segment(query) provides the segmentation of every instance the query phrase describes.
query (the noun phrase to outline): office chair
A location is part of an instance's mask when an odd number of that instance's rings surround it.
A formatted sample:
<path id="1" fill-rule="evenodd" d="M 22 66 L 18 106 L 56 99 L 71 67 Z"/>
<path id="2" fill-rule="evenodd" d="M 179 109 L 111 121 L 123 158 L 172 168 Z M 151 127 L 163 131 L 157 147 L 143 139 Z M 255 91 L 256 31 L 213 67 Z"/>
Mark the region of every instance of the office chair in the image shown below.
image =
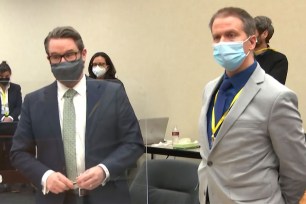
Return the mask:
<path id="1" fill-rule="evenodd" d="M 199 204 L 198 193 L 198 177 L 197 172 L 198 164 L 181 160 L 164 160 L 149 160 L 143 163 L 131 184 L 130 189 L 130 193 L 132 201 L 132 204 Z"/>

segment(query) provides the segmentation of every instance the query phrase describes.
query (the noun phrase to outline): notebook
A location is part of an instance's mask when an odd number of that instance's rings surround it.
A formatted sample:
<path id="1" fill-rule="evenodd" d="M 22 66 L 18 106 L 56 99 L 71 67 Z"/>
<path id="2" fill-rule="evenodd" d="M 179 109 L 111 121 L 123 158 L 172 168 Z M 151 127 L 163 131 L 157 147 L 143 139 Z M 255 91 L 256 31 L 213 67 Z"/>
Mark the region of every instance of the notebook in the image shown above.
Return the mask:
<path id="1" fill-rule="evenodd" d="M 0 135 L 14 135 L 15 130 L 16 130 L 18 123 L 19 122 L 0 122 Z"/>
<path id="2" fill-rule="evenodd" d="M 145 145 L 149 145 L 158 143 L 164 141 L 166 131 L 169 118 L 167 117 L 162 117 L 160 118 L 156 118 L 140 119 L 139 122 L 140 127 L 143 138 Z"/>

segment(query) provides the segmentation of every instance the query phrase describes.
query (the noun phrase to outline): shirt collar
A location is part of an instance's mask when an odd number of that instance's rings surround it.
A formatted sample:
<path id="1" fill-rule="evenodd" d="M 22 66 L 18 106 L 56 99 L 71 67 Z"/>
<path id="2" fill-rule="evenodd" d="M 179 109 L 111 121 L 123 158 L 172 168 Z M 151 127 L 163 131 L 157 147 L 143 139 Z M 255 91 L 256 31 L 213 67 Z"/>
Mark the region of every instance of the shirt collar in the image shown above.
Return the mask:
<path id="1" fill-rule="evenodd" d="M 81 79 L 73 88 L 79 95 L 84 96 L 86 95 L 86 78 L 84 74 Z M 64 85 L 58 81 L 57 82 L 58 92 L 58 96 L 62 99 L 64 95 L 69 88 Z"/>
<path id="2" fill-rule="evenodd" d="M 233 86 L 236 91 L 239 91 L 246 83 L 256 68 L 257 66 L 257 61 L 253 61 L 255 62 L 246 69 L 230 78 L 224 72 L 223 80 L 225 79 L 229 79 Z"/>

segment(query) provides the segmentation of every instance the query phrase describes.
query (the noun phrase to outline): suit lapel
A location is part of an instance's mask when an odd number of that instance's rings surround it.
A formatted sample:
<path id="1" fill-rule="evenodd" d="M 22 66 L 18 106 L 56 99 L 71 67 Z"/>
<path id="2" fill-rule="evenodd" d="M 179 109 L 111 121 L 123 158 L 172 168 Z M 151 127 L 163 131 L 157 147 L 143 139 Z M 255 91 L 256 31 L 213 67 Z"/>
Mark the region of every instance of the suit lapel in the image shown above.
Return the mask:
<path id="1" fill-rule="evenodd" d="M 101 86 L 101 82 L 100 84 L 99 81 L 93 80 L 86 77 L 86 98 L 87 102 L 86 119 L 86 134 L 84 135 L 91 135 L 87 132 L 92 128 L 88 127 L 94 122 L 93 120 L 94 112 L 95 114 L 97 108 L 100 104 L 98 103 L 100 102 L 99 100 L 101 97 L 101 93 L 99 90 Z"/>
<path id="2" fill-rule="evenodd" d="M 13 99 L 15 98 L 14 85 L 12 82 L 10 85 L 10 89 L 9 87 L 8 92 L 7 98 L 8 96 L 7 103 L 8 101 L 10 111 L 11 111 L 11 107 L 13 103 Z M 0 105 L 2 106 L 1 96 L 0 99 Z"/>
<path id="3" fill-rule="evenodd" d="M 46 114 L 46 118 L 49 122 L 50 128 L 52 130 L 54 130 L 54 135 L 57 137 L 61 137 L 61 131 L 59 119 L 58 98 L 57 100 L 57 86 L 56 82 L 55 82 L 50 85 L 50 86 L 46 88 L 45 93 L 45 110 L 50 110 L 52 111 L 48 111 L 48 114 Z"/>
<path id="4" fill-rule="evenodd" d="M 210 150 L 208 141 L 207 128 L 208 121 L 207 120 L 207 113 L 210 105 L 210 101 L 211 101 L 213 96 L 222 80 L 222 76 L 213 81 L 211 85 L 207 86 L 207 90 L 205 90 L 202 110 L 201 111 L 201 118 L 200 125 L 204 128 L 200 128 L 200 134 L 203 136 L 199 139 L 203 139 L 203 143 L 205 144 L 205 151 L 209 152 Z"/>
<path id="5" fill-rule="evenodd" d="M 11 84 L 9 89 L 8 90 L 8 102 L 10 107 L 10 104 L 13 104 L 12 100 L 15 96 L 13 95 L 15 95 L 14 90 L 14 86 L 15 85 Z"/>
<path id="6" fill-rule="evenodd" d="M 58 105 L 57 88 L 57 83 L 55 80 L 55 82 L 50 85 L 51 86 L 46 87 L 44 94 L 45 94 L 45 102 L 44 100 L 45 108 L 42 110 L 47 110 L 46 114 L 46 120 L 48 121 L 48 125 L 51 127 L 47 129 L 53 132 L 52 134 L 55 138 L 57 141 L 59 147 L 59 154 L 62 155 L 59 159 L 63 160 L 62 162 L 64 162 L 64 147 L 63 146 L 61 128 L 60 124 L 59 111 Z"/>
<path id="7" fill-rule="evenodd" d="M 243 88 L 243 90 L 240 96 L 234 105 L 225 119 L 219 131 L 213 146 L 212 151 L 222 139 L 231 127 L 240 116 L 243 112 L 248 106 L 252 100 L 256 95 L 260 89 L 260 86 L 257 85 L 261 83 L 264 81 L 264 76 L 265 74 L 263 70 L 258 66 L 257 66 L 250 78 L 247 82 Z"/>

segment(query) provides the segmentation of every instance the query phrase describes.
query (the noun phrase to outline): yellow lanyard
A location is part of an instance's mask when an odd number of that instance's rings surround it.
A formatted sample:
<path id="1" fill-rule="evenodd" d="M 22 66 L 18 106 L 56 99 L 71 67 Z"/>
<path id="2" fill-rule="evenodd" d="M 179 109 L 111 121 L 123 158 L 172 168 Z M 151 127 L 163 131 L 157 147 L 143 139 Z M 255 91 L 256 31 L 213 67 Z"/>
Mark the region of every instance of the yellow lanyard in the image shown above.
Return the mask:
<path id="1" fill-rule="evenodd" d="M 237 100 L 239 97 L 241 93 L 242 89 L 234 96 L 234 97 L 230 105 L 230 106 L 225 112 L 220 119 L 216 125 L 215 116 L 215 107 L 216 101 L 219 91 L 216 93 L 214 100 L 214 103 L 212 111 L 211 124 L 212 131 L 212 135 L 211 137 L 213 142 L 214 142 L 215 136 L 215 134 L 220 127 L 228 113 L 233 105 Z"/>
<path id="2" fill-rule="evenodd" d="M 1 105 L 1 114 L 4 114 L 6 118 L 9 114 L 8 108 L 7 93 L 6 95 L 5 90 L 2 94 Z"/>
<path id="3" fill-rule="evenodd" d="M 7 103 L 6 99 L 6 95 L 5 90 L 2 94 L 2 105 L 5 105 Z"/>

